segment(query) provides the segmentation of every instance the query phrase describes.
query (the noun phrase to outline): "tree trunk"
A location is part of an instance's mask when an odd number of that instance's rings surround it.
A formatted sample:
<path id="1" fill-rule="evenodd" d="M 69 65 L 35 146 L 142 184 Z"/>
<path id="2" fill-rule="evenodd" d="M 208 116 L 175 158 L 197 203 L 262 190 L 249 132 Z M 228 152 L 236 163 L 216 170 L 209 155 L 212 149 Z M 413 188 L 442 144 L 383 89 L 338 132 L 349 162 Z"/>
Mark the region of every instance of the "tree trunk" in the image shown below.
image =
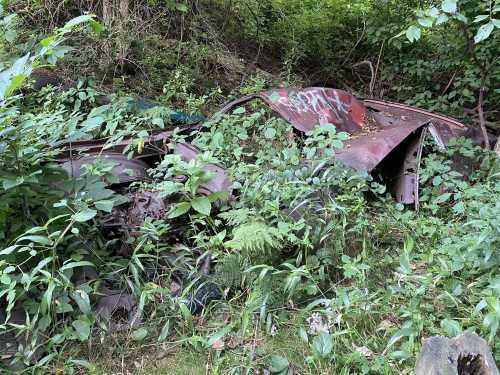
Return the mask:
<path id="1" fill-rule="evenodd" d="M 113 18 L 113 0 L 103 0 L 102 11 L 102 17 L 104 25 L 108 31 L 111 30 Z"/>
<path id="2" fill-rule="evenodd" d="M 127 29 L 129 14 L 129 0 L 119 0 L 119 9 L 120 19 L 118 20 L 119 24 L 119 33 L 117 42 L 118 50 L 117 60 L 122 68 L 127 57 L 130 45 Z"/>
<path id="3" fill-rule="evenodd" d="M 109 67 L 112 61 L 112 51 L 113 47 L 112 36 L 113 18 L 114 0 L 103 0 L 102 7 L 102 15 L 103 23 L 105 27 L 107 34 L 106 39 L 103 44 L 102 49 L 101 65 L 105 67 Z"/>

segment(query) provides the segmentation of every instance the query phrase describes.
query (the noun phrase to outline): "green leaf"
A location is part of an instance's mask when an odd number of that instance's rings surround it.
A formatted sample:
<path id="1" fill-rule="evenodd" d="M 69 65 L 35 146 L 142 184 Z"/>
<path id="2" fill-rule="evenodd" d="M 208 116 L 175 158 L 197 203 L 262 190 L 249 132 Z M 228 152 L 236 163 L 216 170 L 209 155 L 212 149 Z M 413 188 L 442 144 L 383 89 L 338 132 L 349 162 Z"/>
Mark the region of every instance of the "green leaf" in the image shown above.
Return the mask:
<path id="1" fill-rule="evenodd" d="M 99 210 L 111 213 L 112 209 L 113 209 L 114 201 L 112 200 L 101 200 L 96 202 L 95 203 L 95 207 Z"/>
<path id="2" fill-rule="evenodd" d="M 490 16 L 486 14 L 482 15 L 480 15 L 476 16 L 474 20 L 473 19 L 473 23 L 477 23 L 482 21 L 488 18 Z"/>
<path id="3" fill-rule="evenodd" d="M 455 320 L 447 319 L 445 319 L 441 321 L 441 327 L 448 337 L 454 337 L 460 334 L 462 331 L 460 324 Z"/>
<path id="4" fill-rule="evenodd" d="M 84 290 L 78 289 L 79 290 L 74 290 L 76 291 L 72 293 L 72 297 L 77 304 L 80 310 L 83 314 L 89 314 L 91 313 L 91 309 L 90 300 L 88 295 Z"/>
<path id="5" fill-rule="evenodd" d="M 4 36 L 6 41 L 10 43 L 12 43 L 16 40 L 17 36 L 17 32 L 13 29 L 9 29 L 5 31 Z"/>
<path id="6" fill-rule="evenodd" d="M 298 333 L 300 338 L 306 343 L 310 342 L 309 341 L 309 340 L 306 330 L 302 327 L 300 327 Z"/>
<path id="7" fill-rule="evenodd" d="M 457 11 L 457 0 L 444 0 L 441 7 L 444 12 L 449 13 L 456 13 Z"/>
<path id="8" fill-rule="evenodd" d="M 72 326 L 73 326 L 76 332 L 77 336 L 80 341 L 85 341 L 89 338 L 90 334 L 90 325 L 88 321 L 84 320 L 76 320 L 72 322 Z"/>
<path id="9" fill-rule="evenodd" d="M 72 219 L 78 222 L 85 222 L 90 220 L 96 216 L 97 215 L 97 211 L 92 209 L 87 208 L 72 215 Z"/>
<path id="10" fill-rule="evenodd" d="M 162 118 L 160 117 L 156 117 L 152 119 L 152 124 L 158 126 L 163 129 L 165 125 L 164 126 L 164 122 Z"/>
<path id="11" fill-rule="evenodd" d="M 90 370 L 90 373 L 96 373 L 96 367 L 88 361 L 79 359 L 69 359 L 68 362 L 85 369 Z"/>
<path id="12" fill-rule="evenodd" d="M 448 21 L 449 19 L 448 15 L 447 15 L 443 13 L 439 15 L 436 21 L 436 25 L 440 25 Z"/>
<path id="13" fill-rule="evenodd" d="M 146 328 L 142 327 L 132 332 L 132 340 L 138 342 L 142 341 L 146 338 L 148 334 L 148 330 Z"/>
<path id="14" fill-rule="evenodd" d="M 276 135 L 276 130 L 273 128 L 266 128 L 264 134 L 265 138 L 268 139 L 274 139 Z"/>
<path id="15" fill-rule="evenodd" d="M 416 26 L 411 25 L 406 31 L 406 36 L 409 41 L 413 43 L 414 42 L 420 39 L 421 35 L 421 29 Z"/>
<path id="16" fill-rule="evenodd" d="M 65 24 L 62 29 L 63 32 L 67 32 L 71 31 L 77 26 L 81 24 L 89 22 L 93 20 L 93 16 L 89 15 L 82 15 L 72 19 Z"/>
<path id="17" fill-rule="evenodd" d="M 429 28 L 432 27 L 433 23 L 433 19 L 429 17 L 418 18 L 418 22 L 421 26 Z"/>
<path id="18" fill-rule="evenodd" d="M 0 283 L 7 285 L 9 285 L 11 283 L 11 279 L 8 275 L 4 274 L 3 273 L 0 277 Z"/>
<path id="19" fill-rule="evenodd" d="M 449 200 L 451 196 L 451 193 L 445 193 L 435 198 L 433 201 L 434 204 L 440 204 L 445 202 Z"/>
<path id="20" fill-rule="evenodd" d="M 243 107 L 239 107 L 233 111 L 233 114 L 236 115 L 240 115 L 245 113 L 246 111 L 247 110 Z"/>
<path id="21" fill-rule="evenodd" d="M 167 320 L 167 321 L 162 328 L 162 329 L 158 338 L 158 342 L 163 342 L 166 338 L 168 335 L 170 331 L 170 320 Z"/>
<path id="22" fill-rule="evenodd" d="M 93 19 L 90 21 L 90 25 L 91 27 L 93 32 L 97 34 L 100 34 L 102 32 L 103 28 L 102 24 L 101 24 L 97 21 Z"/>
<path id="23" fill-rule="evenodd" d="M 477 34 L 475 35 L 474 40 L 476 44 L 481 42 L 488 38 L 493 30 L 495 26 L 494 26 L 493 22 L 490 22 L 486 24 L 481 26 L 478 30 Z"/>
<path id="24" fill-rule="evenodd" d="M 19 245 L 13 245 L 6 248 L 1 251 L 0 250 L 0 255 L 8 255 L 10 254 L 19 247 L 21 246 Z"/>
<path id="25" fill-rule="evenodd" d="M 191 206 L 191 203 L 187 202 L 181 202 L 176 204 L 174 208 L 169 212 L 168 218 L 171 219 L 178 217 L 186 213 L 190 210 Z"/>
<path id="26" fill-rule="evenodd" d="M 288 370 L 289 366 L 289 362 L 286 358 L 281 356 L 273 355 L 271 358 L 270 364 L 270 368 L 269 369 L 271 373 L 276 374 L 282 374 L 286 372 Z"/>
<path id="27" fill-rule="evenodd" d="M 47 245 L 49 246 L 53 244 L 52 240 L 51 240 L 45 236 L 37 235 L 27 235 L 29 236 L 24 236 L 18 239 L 16 242 L 27 241 L 37 243 L 43 245 Z"/>
<path id="28" fill-rule="evenodd" d="M 21 176 L 14 179 L 4 179 L 2 180 L 2 184 L 4 189 L 7 190 L 20 185 L 24 183 L 24 178 Z"/>
<path id="29" fill-rule="evenodd" d="M 312 350 L 315 355 L 321 358 L 325 358 L 329 356 L 333 348 L 333 341 L 331 335 L 326 333 L 321 333 L 321 334 L 317 336 L 313 339 L 312 346 Z"/>
<path id="30" fill-rule="evenodd" d="M 176 7 L 177 10 L 183 13 L 186 13 L 188 10 L 188 8 L 186 4 L 180 3 L 176 3 L 175 7 Z"/>
<path id="31" fill-rule="evenodd" d="M 228 324 L 230 325 L 227 325 L 223 328 L 211 336 L 210 337 L 208 340 L 208 345 L 211 346 L 217 341 L 221 339 L 229 333 L 233 329 L 233 325 L 232 324 Z"/>
<path id="32" fill-rule="evenodd" d="M 81 123 L 82 130 L 86 132 L 90 131 L 98 127 L 102 124 L 104 123 L 104 118 L 100 116 L 95 116 L 97 117 L 91 117 Z"/>
<path id="33" fill-rule="evenodd" d="M 61 272 L 65 270 L 70 269 L 77 267 L 82 267 L 87 266 L 94 267 L 95 269 L 95 265 L 92 263 L 88 261 L 79 261 L 77 262 L 71 262 L 64 265 L 59 269 Z"/>
<path id="34" fill-rule="evenodd" d="M 453 209 L 452 209 L 455 214 L 461 214 L 465 212 L 465 206 L 463 202 L 461 201 L 457 203 L 453 206 Z"/>
<path id="35" fill-rule="evenodd" d="M 191 202 L 191 207 L 192 205 L 193 209 L 202 214 L 206 216 L 209 216 L 211 211 L 211 205 L 210 201 L 207 197 L 203 196 L 202 197 L 198 197 L 194 198 Z"/>

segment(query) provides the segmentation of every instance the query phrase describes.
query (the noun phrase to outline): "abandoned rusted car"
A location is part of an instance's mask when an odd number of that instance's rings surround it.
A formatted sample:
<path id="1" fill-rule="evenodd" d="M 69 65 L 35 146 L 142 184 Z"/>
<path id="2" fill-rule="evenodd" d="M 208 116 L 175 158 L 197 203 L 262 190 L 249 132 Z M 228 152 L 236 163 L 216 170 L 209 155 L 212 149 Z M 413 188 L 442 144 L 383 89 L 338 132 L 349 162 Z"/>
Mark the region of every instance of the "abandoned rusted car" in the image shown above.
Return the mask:
<path id="1" fill-rule="evenodd" d="M 246 96 L 229 103 L 214 116 L 219 116 L 253 100 L 260 100 L 291 125 L 291 132 L 307 133 L 320 124 L 333 124 L 337 130 L 351 134 L 342 149 L 338 150 L 335 157 L 348 167 L 380 176 L 398 202 L 412 204 L 418 209 L 419 171 L 425 138 L 428 133 L 438 147 L 445 148 L 453 137 L 468 135 L 469 129 L 463 124 L 451 118 L 406 105 L 371 99 L 359 99 L 345 91 L 328 88 L 313 87 L 304 89 L 276 89 Z M 110 147 L 104 140 L 74 142 L 64 148 L 64 152 L 59 157 L 59 161 L 71 177 L 79 177 L 81 165 L 92 163 L 99 158 L 113 163 L 112 173 L 116 175 L 121 189 L 136 181 L 142 181 L 148 178 L 148 169 L 154 166 L 164 154 L 175 153 L 188 162 L 202 152 L 192 145 L 173 141 L 174 130 L 155 133 L 145 143 L 143 152 L 130 159 L 123 152 L 134 140 L 126 138 Z M 102 219 L 102 226 L 110 228 L 117 227 L 125 243 L 131 231 L 140 226 L 147 215 L 159 219 L 168 212 L 169 208 L 155 193 L 138 191 L 131 194 L 129 202 L 117 208 L 106 218 Z M 217 192 L 232 193 L 232 183 L 226 175 L 224 165 L 210 164 L 204 167 L 214 173 L 214 178 L 200 187 L 199 193 L 207 195 Z M 129 312 L 131 324 L 136 321 L 130 295 L 117 294 L 105 297 L 114 303 L 113 308 L 123 308 Z M 217 297 L 218 292 L 201 290 L 189 304 L 193 313 L 199 311 L 209 299 Z M 200 122 L 177 127 L 176 132 L 204 131 Z M 104 298 L 101 304 L 106 316 L 112 316 Z"/>
<path id="2" fill-rule="evenodd" d="M 345 91 L 329 88 L 312 87 L 303 89 L 278 89 L 245 96 L 229 103 L 220 110 L 217 115 L 227 113 L 236 107 L 254 100 L 261 100 L 286 121 L 290 123 L 294 131 L 304 133 L 309 131 L 319 124 L 332 124 L 340 131 L 349 133 L 350 137 L 336 155 L 336 159 L 357 170 L 379 173 L 397 201 L 407 204 L 414 203 L 418 210 L 419 170 L 425 136 L 429 134 L 439 147 L 445 148 L 451 138 L 468 135 L 470 131 L 465 125 L 454 119 L 406 105 L 371 99 L 359 99 Z M 144 152 L 130 160 L 121 152 L 133 140 L 127 139 L 104 150 L 105 141 L 86 141 L 73 143 L 59 159 L 72 177 L 78 176 L 80 166 L 99 156 L 110 160 L 116 165 L 112 172 L 119 176 L 121 184 L 144 179 L 148 168 L 152 166 L 161 154 L 168 152 L 166 144 L 172 142 L 173 131 L 165 131 L 152 135 L 148 140 Z M 216 174 L 215 178 L 204 186 L 201 192 L 206 194 L 222 191 L 231 193 L 231 183 L 225 174 L 223 165 L 212 164 L 205 167 Z M 178 143 L 173 151 L 187 161 L 193 158 L 200 152 L 193 145 Z M 202 130 L 198 123 L 179 127 L 184 131 Z"/>

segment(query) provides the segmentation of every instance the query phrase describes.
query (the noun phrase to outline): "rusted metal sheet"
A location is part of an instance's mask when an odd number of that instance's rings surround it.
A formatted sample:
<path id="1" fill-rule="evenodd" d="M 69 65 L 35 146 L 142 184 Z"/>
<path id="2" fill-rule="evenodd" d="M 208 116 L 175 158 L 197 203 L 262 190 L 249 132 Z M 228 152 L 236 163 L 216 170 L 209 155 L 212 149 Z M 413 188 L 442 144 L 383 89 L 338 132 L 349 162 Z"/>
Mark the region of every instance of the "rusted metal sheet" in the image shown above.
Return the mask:
<path id="1" fill-rule="evenodd" d="M 326 88 L 309 88 L 305 89 L 283 89 L 273 90 L 247 96 L 230 103 L 223 108 L 219 113 L 225 113 L 235 107 L 253 99 L 259 98 L 266 102 L 271 108 L 287 121 L 291 123 L 293 127 L 302 132 L 307 132 L 313 129 L 317 124 L 332 124 L 336 126 L 338 131 L 344 131 L 352 134 L 368 130 L 375 124 L 369 113 L 361 102 L 353 96 L 345 91 Z"/>
<path id="2" fill-rule="evenodd" d="M 72 178 L 79 178 L 82 173 L 82 166 L 88 164 L 92 164 L 98 160 L 114 165 L 113 166 L 111 173 L 117 176 L 119 180 L 119 183 L 126 184 L 136 181 L 146 180 L 147 176 L 147 171 L 150 167 L 147 163 L 142 160 L 136 159 L 128 159 L 126 155 L 117 153 L 105 152 L 97 154 L 91 153 L 74 159 L 70 159 L 62 163 L 61 166 L 68 174 Z"/>
<path id="3" fill-rule="evenodd" d="M 128 145 L 132 145 L 135 139 L 128 137 L 116 142 L 109 143 L 109 138 L 71 142 L 67 142 L 61 146 L 63 150 L 58 159 L 61 160 L 67 160 L 79 154 L 77 153 L 92 154 L 98 154 L 103 152 L 116 153 L 122 153 Z M 173 131 L 155 132 L 145 140 L 143 152 L 135 158 L 146 158 L 152 156 L 166 153 L 166 144 L 170 141 Z"/>
<path id="4" fill-rule="evenodd" d="M 361 100 L 344 91 L 328 88 L 313 87 L 304 89 L 277 89 L 246 96 L 227 104 L 218 114 L 222 114 L 253 99 L 261 99 L 273 110 L 300 132 L 308 132 L 320 124 L 333 124 L 339 132 L 347 132 L 352 136 L 344 144 L 344 148 L 337 152 L 336 158 L 352 168 L 369 172 L 378 169 L 386 176 L 390 176 L 388 182 L 396 199 L 404 203 L 418 203 L 418 171 L 423 140 L 423 134 L 427 128 L 439 146 L 444 147 L 451 138 L 465 134 L 467 128 L 456 120 L 406 105 L 376 100 Z M 382 163 L 393 153 L 391 162 Z"/>
<path id="5" fill-rule="evenodd" d="M 171 152 L 166 145 L 173 142 L 171 138 L 173 131 L 166 131 L 154 134 L 146 139 L 143 152 L 130 159 L 122 153 L 126 146 L 133 143 L 133 138 L 126 138 L 109 146 L 106 139 L 74 142 L 63 146 L 63 151 L 58 160 L 71 177 L 78 178 L 81 174 L 81 165 L 86 164 L 91 164 L 98 159 L 116 164 L 111 172 L 119 177 L 120 183 L 127 183 L 147 179 L 147 170 L 152 167 L 151 160 L 159 160 L 160 156 Z M 215 177 L 209 182 L 201 186 L 198 193 L 208 195 L 215 192 L 224 192 L 231 194 L 231 188 L 232 182 L 228 179 L 222 166 L 215 164 L 207 164 L 205 169 L 215 173 Z M 180 155 L 184 161 L 189 161 L 196 157 L 200 152 L 195 146 L 189 144 L 177 143 L 173 152 Z M 196 126 L 185 127 L 185 130 L 194 130 L 200 128 Z"/>

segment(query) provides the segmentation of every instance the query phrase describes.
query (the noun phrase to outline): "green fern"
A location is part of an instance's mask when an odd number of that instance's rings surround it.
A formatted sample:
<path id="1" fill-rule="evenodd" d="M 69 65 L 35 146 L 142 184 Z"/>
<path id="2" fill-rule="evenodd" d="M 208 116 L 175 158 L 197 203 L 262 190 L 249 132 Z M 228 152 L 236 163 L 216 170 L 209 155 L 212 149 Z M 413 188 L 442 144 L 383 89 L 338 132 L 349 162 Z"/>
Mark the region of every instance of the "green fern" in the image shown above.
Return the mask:
<path id="1" fill-rule="evenodd" d="M 233 239 L 224 244 L 229 248 L 238 250 L 250 256 L 254 255 L 265 254 L 269 252 L 269 250 L 279 247 L 282 237 L 278 229 L 267 225 L 261 222 L 254 221 L 256 222 L 247 223 L 239 226 L 233 230 Z"/>

